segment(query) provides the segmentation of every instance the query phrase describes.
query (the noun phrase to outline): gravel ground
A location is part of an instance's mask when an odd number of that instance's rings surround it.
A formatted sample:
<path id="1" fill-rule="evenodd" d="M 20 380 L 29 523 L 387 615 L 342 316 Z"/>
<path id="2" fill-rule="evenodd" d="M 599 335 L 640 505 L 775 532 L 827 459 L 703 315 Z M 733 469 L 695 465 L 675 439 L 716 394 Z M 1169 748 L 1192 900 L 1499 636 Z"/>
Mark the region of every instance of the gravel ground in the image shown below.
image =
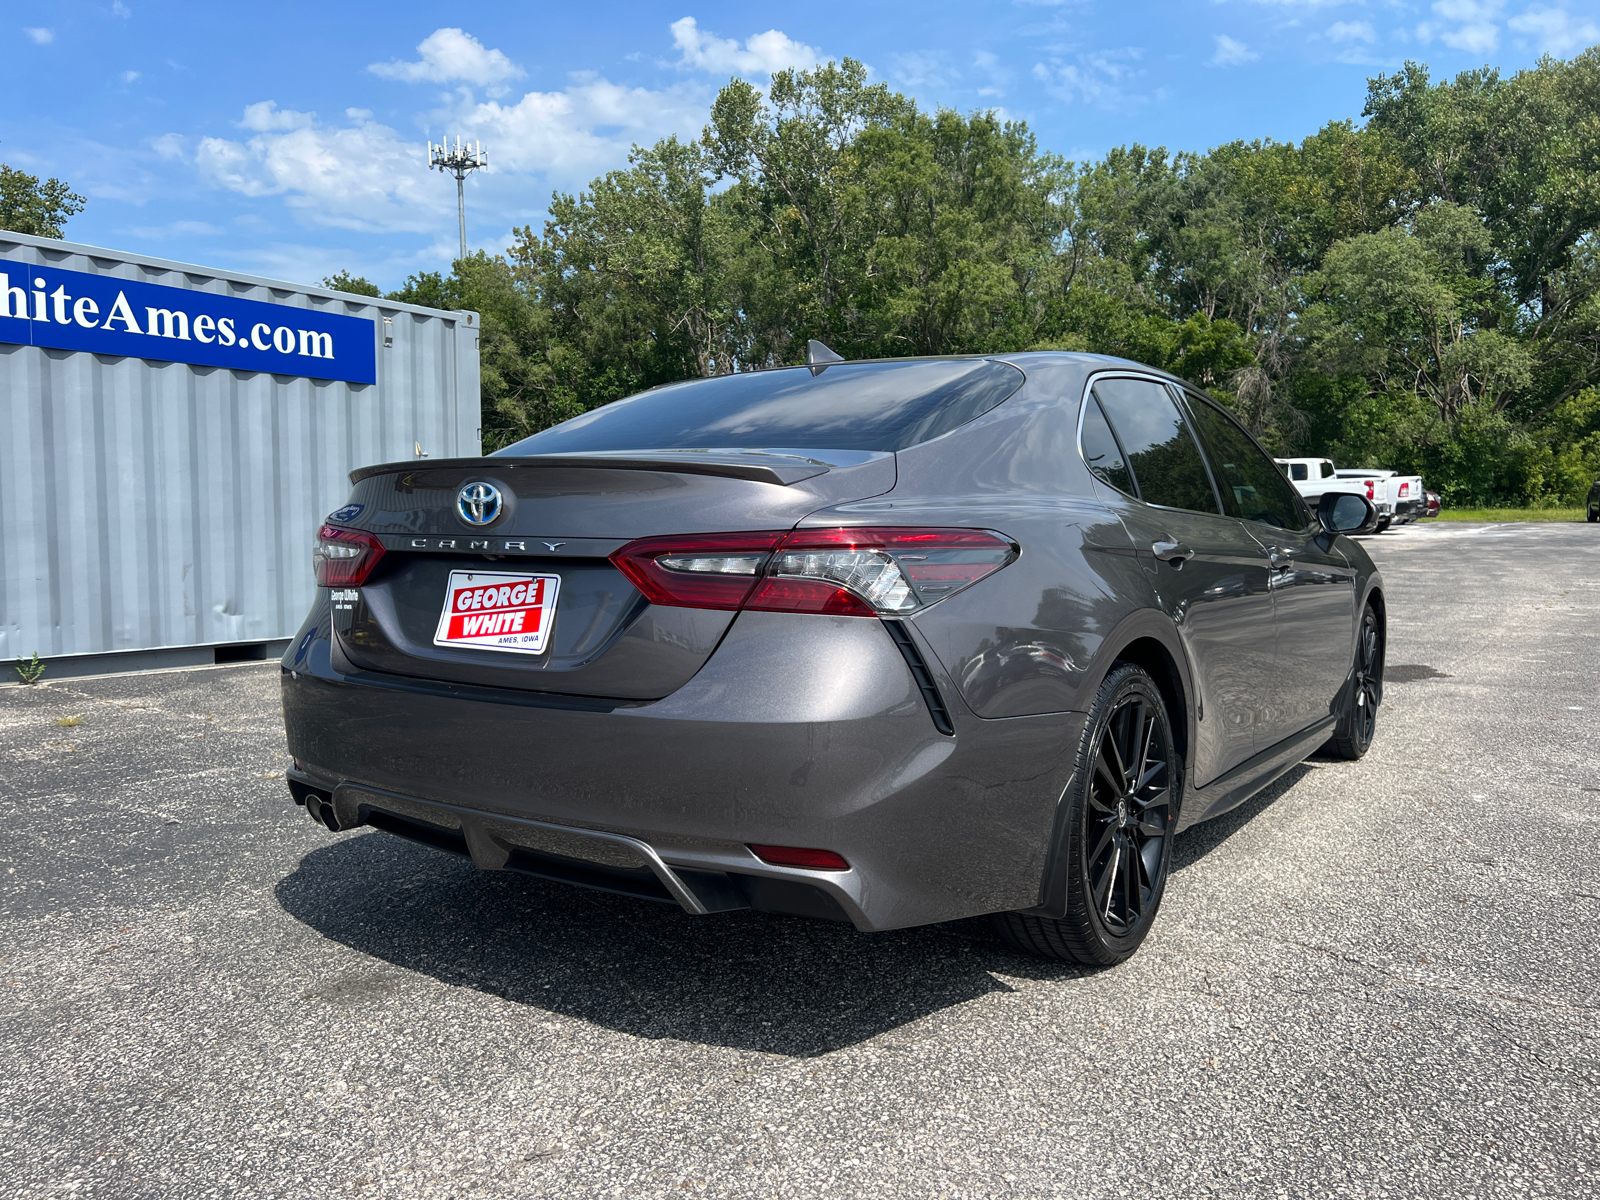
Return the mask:
<path id="1" fill-rule="evenodd" d="M 0 690 L 0 1177 L 7 1196 L 542 1196 L 1583 1197 L 1597 1194 L 1600 742 L 1600 558 L 1594 529 L 1574 526 L 1416 526 L 1369 541 L 1390 586 L 1391 672 L 1376 746 L 1362 763 L 1309 762 L 1238 811 L 1183 835 L 1160 922 L 1138 957 L 1120 968 L 1093 972 L 1013 955 L 978 921 L 886 934 L 748 913 L 696 919 L 663 907 L 491 873 L 370 830 L 329 836 L 288 801 L 275 664 L 138 675 Z"/>

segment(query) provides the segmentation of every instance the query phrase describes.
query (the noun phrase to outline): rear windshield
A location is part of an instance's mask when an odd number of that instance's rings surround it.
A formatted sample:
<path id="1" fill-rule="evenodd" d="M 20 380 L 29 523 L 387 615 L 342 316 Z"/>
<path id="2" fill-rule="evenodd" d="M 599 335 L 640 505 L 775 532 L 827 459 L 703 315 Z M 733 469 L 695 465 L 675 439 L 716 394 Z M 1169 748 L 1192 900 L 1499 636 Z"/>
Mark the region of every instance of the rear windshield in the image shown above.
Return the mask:
<path id="1" fill-rule="evenodd" d="M 1009 364 L 983 359 L 934 359 L 904 362 L 830 364 L 813 375 L 814 368 L 800 367 L 737 374 L 661 387 L 608 404 L 506 447 L 499 455 L 570 454 L 603 451 L 737 448 L 896 451 L 930 440 L 972 420 L 1003 402 L 1024 383 L 1024 372 Z"/>

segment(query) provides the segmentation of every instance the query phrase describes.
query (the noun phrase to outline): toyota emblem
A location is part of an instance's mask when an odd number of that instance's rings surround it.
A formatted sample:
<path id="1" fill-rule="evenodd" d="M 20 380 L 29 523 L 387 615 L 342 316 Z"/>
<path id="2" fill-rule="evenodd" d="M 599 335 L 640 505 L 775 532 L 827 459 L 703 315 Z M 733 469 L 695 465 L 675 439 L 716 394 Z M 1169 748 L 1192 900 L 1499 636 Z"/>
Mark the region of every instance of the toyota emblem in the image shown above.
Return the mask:
<path id="1" fill-rule="evenodd" d="M 492 523 L 501 514 L 502 498 L 500 490 L 492 484 L 480 481 L 466 484 L 459 489 L 457 500 L 457 509 L 462 520 L 470 525 L 483 526 Z"/>

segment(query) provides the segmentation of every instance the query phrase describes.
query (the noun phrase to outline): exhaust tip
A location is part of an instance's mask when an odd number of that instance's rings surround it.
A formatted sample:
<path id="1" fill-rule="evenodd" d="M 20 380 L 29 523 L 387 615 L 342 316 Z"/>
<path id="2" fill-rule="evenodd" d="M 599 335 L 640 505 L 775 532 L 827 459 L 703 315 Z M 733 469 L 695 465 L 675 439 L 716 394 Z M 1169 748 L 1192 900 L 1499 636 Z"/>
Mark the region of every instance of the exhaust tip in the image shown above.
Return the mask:
<path id="1" fill-rule="evenodd" d="M 332 797 L 324 793 L 310 792 L 307 797 L 306 807 L 311 816 L 331 832 L 338 832 L 341 826 L 332 803 Z"/>
<path id="2" fill-rule="evenodd" d="M 296 803 L 303 806 L 312 819 L 334 833 L 341 829 L 332 801 L 331 795 L 295 781 L 290 781 L 289 788 Z"/>

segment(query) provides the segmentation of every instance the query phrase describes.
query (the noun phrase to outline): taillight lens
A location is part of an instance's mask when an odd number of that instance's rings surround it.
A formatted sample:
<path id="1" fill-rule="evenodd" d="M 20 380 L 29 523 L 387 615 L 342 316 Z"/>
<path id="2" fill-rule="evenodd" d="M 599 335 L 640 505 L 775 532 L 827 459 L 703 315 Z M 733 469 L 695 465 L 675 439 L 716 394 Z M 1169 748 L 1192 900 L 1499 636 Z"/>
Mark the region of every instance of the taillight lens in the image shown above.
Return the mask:
<path id="1" fill-rule="evenodd" d="M 936 602 L 1010 563 L 1018 552 L 1012 541 L 991 531 L 965 529 L 853 528 L 769 533 L 695 535 L 641 539 L 612 554 L 612 560 L 652 603 L 673 606 L 863 615 L 905 615 Z"/>
<path id="2" fill-rule="evenodd" d="M 1366 493 L 1366 498 L 1372 501 L 1375 497 L 1375 481 L 1365 481 Z"/>
<path id="3" fill-rule="evenodd" d="M 713 609 L 738 610 L 758 580 L 771 553 L 784 536 L 781 532 L 761 533 L 706 534 L 645 538 L 630 543 L 612 554 L 611 560 L 652 604 Z"/>
<path id="4" fill-rule="evenodd" d="M 318 587 L 359 587 L 365 582 L 385 552 L 379 540 L 370 533 L 325 524 L 319 529 L 313 553 L 313 561 L 316 583 Z"/>

